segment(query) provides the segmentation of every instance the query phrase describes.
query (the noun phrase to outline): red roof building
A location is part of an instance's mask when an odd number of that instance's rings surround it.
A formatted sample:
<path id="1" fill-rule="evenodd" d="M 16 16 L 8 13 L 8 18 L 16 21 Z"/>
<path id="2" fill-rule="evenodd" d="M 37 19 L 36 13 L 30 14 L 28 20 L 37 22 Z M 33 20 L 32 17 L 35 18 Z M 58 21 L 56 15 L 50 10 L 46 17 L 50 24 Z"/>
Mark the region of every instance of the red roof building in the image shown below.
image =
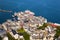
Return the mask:
<path id="1" fill-rule="evenodd" d="M 57 27 L 57 25 L 53 24 L 49 24 L 53 27 Z"/>

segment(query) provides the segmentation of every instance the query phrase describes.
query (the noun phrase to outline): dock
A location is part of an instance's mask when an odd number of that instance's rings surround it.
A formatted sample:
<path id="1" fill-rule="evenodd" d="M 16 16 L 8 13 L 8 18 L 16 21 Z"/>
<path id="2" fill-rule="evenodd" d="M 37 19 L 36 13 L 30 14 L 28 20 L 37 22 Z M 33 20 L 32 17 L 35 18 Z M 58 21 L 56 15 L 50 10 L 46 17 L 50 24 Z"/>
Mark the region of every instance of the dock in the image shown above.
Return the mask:
<path id="1" fill-rule="evenodd" d="M 0 12 L 7 12 L 11 13 L 13 11 L 8 10 L 4 10 L 0 9 Z"/>

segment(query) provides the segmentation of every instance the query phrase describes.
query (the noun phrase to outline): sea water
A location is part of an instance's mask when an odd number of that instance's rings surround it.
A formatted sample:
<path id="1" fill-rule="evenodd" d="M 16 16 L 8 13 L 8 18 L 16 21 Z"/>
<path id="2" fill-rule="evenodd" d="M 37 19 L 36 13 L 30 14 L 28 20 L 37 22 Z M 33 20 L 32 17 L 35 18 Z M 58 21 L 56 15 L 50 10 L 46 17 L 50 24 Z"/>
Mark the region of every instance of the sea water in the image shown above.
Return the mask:
<path id="1" fill-rule="evenodd" d="M 56 23 L 60 23 L 60 0 L 0 0 L 0 9 L 5 10 L 9 10 L 13 11 L 13 13 L 1 12 L 0 13 L 0 23 L 2 23 L 6 21 L 8 19 L 12 19 L 12 16 L 14 12 L 24 11 L 28 9 L 29 10 L 35 12 L 35 16 L 41 16 L 45 17 L 48 21 Z"/>

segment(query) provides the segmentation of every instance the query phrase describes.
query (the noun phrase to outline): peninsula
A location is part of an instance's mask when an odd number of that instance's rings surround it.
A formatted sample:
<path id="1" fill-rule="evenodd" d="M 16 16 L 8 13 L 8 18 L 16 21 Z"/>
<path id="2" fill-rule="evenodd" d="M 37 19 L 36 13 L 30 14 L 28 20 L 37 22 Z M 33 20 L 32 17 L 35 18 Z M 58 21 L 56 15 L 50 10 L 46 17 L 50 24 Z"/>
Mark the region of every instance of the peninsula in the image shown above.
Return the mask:
<path id="1" fill-rule="evenodd" d="M 2 24 L 0 24 L 0 40 L 60 40 L 60 24 L 55 23 L 47 22 L 47 19 L 41 16 L 35 16 L 34 17 L 35 13 L 30 11 L 31 10 L 25 10 L 24 12 L 20 12 L 16 13 L 16 11 L 13 16 L 13 20 L 10 20 L 10 19 L 5 22 Z M 4 10 L 2 11 L 5 12 L 7 11 Z M 11 12 L 12 11 L 8 11 L 7 12 Z M 1 10 L 0 9 L 0 11 L 1 11 Z"/>

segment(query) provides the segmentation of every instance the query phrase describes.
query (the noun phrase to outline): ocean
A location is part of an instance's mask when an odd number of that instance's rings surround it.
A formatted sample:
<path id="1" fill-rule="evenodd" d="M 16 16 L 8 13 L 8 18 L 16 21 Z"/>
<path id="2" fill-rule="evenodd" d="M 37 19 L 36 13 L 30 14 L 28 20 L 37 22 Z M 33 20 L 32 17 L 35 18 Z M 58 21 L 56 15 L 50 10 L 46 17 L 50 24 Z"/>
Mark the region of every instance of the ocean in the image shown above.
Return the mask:
<path id="1" fill-rule="evenodd" d="M 34 12 L 35 14 L 35 16 L 42 16 L 46 18 L 49 22 L 60 23 L 60 0 L 0 0 L 0 9 L 5 10 L 9 10 L 13 11 L 13 13 L 0 12 L 0 23 L 4 23 L 7 19 L 12 19 L 12 16 L 14 13 L 15 12 L 24 11 L 28 9 L 29 10 Z"/>

